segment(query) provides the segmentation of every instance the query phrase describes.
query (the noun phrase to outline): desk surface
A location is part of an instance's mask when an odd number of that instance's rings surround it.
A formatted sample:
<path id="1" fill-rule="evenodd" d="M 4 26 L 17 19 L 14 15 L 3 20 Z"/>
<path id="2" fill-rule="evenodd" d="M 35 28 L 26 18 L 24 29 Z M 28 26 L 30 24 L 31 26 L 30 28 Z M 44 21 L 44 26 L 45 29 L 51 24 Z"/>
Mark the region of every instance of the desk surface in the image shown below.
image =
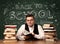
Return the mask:
<path id="1" fill-rule="evenodd" d="M 10 40 L 13 42 L 3 42 L 3 40 L 0 40 L 0 44 L 60 44 L 60 40 L 53 42 L 55 41 L 45 41 L 41 40 L 37 41 L 14 41 Z"/>

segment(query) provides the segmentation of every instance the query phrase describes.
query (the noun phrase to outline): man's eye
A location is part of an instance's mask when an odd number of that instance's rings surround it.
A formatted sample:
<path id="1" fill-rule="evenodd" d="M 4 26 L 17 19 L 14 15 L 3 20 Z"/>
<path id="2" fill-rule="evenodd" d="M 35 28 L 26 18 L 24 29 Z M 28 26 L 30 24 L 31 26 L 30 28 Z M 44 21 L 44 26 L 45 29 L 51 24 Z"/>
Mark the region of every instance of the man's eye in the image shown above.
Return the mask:
<path id="1" fill-rule="evenodd" d="M 33 21 L 33 19 L 29 20 L 26 21 Z"/>
<path id="2" fill-rule="evenodd" d="M 28 19 L 27 21 L 29 21 Z"/>

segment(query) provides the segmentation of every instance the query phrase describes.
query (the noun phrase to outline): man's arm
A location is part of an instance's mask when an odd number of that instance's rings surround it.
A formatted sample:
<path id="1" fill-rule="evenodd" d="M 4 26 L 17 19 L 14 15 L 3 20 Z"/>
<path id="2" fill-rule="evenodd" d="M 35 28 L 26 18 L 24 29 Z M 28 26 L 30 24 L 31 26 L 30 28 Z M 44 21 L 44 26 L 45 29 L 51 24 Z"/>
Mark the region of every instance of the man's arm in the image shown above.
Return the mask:
<path id="1" fill-rule="evenodd" d="M 16 37 L 17 38 L 20 40 L 25 40 L 24 37 L 23 33 L 25 28 L 25 25 L 23 25 L 18 29 Z"/>
<path id="2" fill-rule="evenodd" d="M 45 37 L 44 36 L 44 32 L 41 26 L 39 24 L 38 26 L 38 30 L 39 34 L 37 35 L 38 34 L 34 34 L 34 37 L 38 39 L 44 39 Z"/>

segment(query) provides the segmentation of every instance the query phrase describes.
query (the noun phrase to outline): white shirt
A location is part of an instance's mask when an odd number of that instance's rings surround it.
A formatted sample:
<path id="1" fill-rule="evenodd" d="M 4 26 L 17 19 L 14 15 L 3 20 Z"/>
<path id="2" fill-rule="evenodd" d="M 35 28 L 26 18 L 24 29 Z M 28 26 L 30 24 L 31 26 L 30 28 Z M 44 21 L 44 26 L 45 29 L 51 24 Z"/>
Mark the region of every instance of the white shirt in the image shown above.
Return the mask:
<path id="1" fill-rule="evenodd" d="M 16 35 L 19 40 L 25 40 L 24 37 L 24 35 L 26 35 L 30 33 L 33 33 L 34 29 L 34 26 L 30 27 L 28 25 L 29 31 L 29 32 L 25 30 L 25 24 L 23 24 L 19 29 L 17 32 L 17 35 Z M 44 32 L 41 26 L 39 24 L 38 26 L 38 30 L 39 34 L 37 35 L 36 33 L 34 36 L 35 38 L 40 39 L 44 39 Z"/>

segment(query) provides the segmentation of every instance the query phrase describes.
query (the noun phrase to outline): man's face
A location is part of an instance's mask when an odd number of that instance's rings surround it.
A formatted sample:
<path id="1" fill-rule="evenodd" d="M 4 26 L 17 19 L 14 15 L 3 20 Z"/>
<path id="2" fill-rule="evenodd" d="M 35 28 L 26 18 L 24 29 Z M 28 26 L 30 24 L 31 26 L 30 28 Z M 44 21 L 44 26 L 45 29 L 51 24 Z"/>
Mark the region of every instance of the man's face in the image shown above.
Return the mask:
<path id="1" fill-rule="evenodd" d="M 27 25 L 31 27 L 32 26 L 34 25 L 34 18 L 32 17 L 27 17 L 26 20 Z"/>

